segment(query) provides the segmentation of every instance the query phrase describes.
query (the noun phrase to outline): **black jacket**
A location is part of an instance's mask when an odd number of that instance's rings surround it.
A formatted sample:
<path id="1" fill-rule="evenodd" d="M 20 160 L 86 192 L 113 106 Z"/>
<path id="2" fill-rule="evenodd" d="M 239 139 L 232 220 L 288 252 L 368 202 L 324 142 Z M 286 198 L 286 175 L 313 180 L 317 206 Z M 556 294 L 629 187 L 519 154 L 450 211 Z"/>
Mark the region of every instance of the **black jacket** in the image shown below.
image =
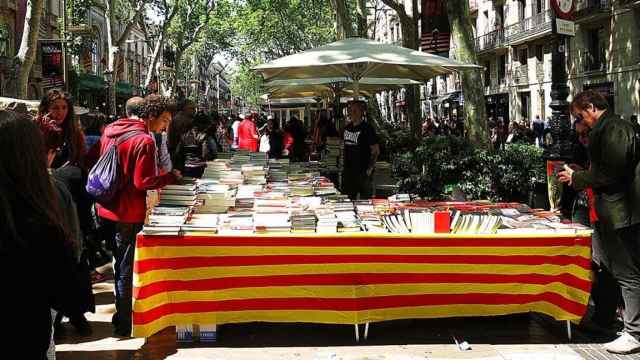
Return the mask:
<path id="1" fill-rule="evenodd" d="M 640 169 L 637 164 L 640 157 L 640 132 L 637 125 L 621 119 L 607 110 L 589 133 L 589 156 L 591 163 L 590 169 L 583 171 L 574 172 L 572 179 L 573 186 L 579 191 L 588 187 L 593 189 L 595 197 L 595 207 L 600 221 L 605 221 L 616 229 L 619 229 L 640 223 Z"/>

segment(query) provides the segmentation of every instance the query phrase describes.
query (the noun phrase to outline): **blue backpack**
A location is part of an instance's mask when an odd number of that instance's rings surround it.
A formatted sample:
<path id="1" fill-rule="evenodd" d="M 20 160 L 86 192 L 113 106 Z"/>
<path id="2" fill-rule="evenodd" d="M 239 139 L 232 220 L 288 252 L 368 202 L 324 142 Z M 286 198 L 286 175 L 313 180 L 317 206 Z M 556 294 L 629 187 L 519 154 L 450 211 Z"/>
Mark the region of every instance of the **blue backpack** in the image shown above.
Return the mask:
<path id="1" fill-rule="evenodd" d="M 122 186 L 121 171 L 119 165 L 118 146 L 127 140 L 134 136 L 145 133 L 141 131 L 133 131 L 120 136 L 109 148 L 105 153 L 101 155 L 97 162 L 91 169 L 89 173 L 86 188 L 87 193 L 93 197 L 97 202 L 102 204 L 107 203 L 113 199 Z"/>

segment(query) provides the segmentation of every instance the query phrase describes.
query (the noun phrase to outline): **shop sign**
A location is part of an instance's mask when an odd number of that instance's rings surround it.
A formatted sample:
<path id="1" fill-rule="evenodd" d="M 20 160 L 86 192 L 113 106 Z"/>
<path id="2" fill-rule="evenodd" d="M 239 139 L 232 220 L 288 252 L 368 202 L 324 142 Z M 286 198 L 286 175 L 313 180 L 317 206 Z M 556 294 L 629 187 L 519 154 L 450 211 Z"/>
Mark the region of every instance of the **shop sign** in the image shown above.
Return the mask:
<path id="1" fill-rule="evenodd" d="M 62 50 L 62 43 L 58 41 L 56 42 L 45 42 L 41 43 L 42 69 L 42 84 L 44 88 L 61 87 L 64 83 L 64 72 L 62 58 L 63 51 Z"/>
<path id="2" fill-rule="evenodd" d="M 572 21 L 556 18 L 556 33 L 560 35 L 573 36 L 575 36 L 575 23 Z"/>

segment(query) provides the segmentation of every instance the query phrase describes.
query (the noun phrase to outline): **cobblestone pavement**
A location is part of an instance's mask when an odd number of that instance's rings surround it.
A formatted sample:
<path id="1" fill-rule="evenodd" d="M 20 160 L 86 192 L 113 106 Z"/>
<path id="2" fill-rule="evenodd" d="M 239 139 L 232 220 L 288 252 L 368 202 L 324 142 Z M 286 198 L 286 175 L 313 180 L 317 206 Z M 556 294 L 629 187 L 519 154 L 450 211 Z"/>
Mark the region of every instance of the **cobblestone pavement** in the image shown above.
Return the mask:
<path id="1" fill-rule="evenodd" d="M 65 332 L 57 337 L 57 360 L 174 359 L 196 360 L 205 359 L 253 360 L 258 359 L 297 360 L 438 360 L 451 359 L 500 360 L 600 360 L 611 359 L 640 360 L 640 355 L 616 356 L 606 353 L 598 343 L 608 339 L 592 339 L 579 332 L 574 332 L 574 344 L 567 341 L 564 324 L 534 315 L 524 315 L 478 318 L 462 318 L 427 320 L 402 320 L 372 324 L 367 340 L 355 343 L 353 326 L 310 324 L 271 324 L 259 323 L 224 325 L 218 328 L 218 342 L 214 344 L 176 344 L 171 329 L 145 345 L 144 339 L 121 339 L 113 336 L 110 320 L 113 310 L 113 283 L 102 283 L 94 286 L 97 306 L 96 314 L 86 314 L 94 329 L 93 336 L 83 338 L 78 336 L 70 325 L 65 323 Z M 462 351 L 457 348 L 453 339 L 454 335 L 460 341 L 467 341 L 472 350 Z"/>

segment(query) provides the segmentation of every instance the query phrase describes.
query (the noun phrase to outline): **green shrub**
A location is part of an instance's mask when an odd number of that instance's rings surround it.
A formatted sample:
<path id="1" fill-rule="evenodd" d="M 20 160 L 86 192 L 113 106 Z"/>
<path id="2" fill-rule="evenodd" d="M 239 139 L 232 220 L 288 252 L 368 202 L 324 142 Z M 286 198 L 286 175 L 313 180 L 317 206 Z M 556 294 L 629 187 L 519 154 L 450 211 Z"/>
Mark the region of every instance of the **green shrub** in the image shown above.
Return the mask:
<path id="1" fill-rule="evenodd" d="M 451 188 L 455 186 L 463 192 L 467 199 L 486 199 L 496 201 L 527 201 L 533 179 L 544 179 L 544 164 L 542 158 L 542 150 L 532 145 L 514 144 L 499 152 L 477 148 L 466 139 L 454 136 L 436 136 L 426 138 L 413 150 L 401 145 L 401 151 L 391 152 L 391 159 L 394 175 L 398 178 L 399 191 L 417 194 L 426 199 L 433 200 L 442 200 L 450 197 Z"/>

